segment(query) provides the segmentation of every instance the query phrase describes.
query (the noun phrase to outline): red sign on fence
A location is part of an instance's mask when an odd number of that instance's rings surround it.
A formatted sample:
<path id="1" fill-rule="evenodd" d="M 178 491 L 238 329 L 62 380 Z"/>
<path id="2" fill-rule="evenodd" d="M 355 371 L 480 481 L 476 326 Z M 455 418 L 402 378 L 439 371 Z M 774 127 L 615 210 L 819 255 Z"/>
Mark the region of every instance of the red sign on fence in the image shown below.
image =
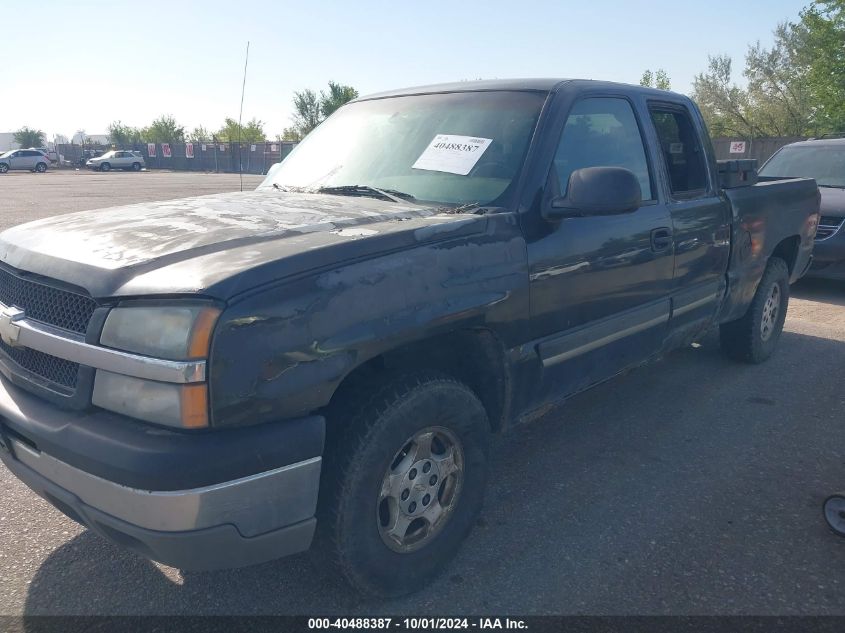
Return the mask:
<path id="1" fill-rule="evenodd" d="M 147 145 L 148 157 L 152 158 L 157 156 L 156 155 L 156 145 L 153 143 L 148 143 Z"/>
<path id="2" fill-rule="evenodd" d="M 191 159 L 195 158 L 194 157 L 194 147 L 193 143 L 188 142 L 190 143 L 186 143 L 185 148 L 185 154 L 186 158 Z"/>
<path id="3" fill-rule="evenodd" d="M 168 143 L 162 143 L 162 153 L 163 157 L 167 158 L 171 158 L 171 151 L 170 144 Z"/>

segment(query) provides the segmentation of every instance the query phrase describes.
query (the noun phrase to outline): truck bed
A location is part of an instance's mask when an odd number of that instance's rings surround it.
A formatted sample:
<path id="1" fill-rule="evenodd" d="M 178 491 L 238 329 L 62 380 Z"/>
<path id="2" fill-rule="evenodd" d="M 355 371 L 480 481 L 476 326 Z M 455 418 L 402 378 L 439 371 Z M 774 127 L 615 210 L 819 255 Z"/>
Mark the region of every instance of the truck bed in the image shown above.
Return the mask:
<path id="1" fill-rule="evenodd" d="M 819 215 L 819 193 L 815 180 L 802 178 L 760 181 L 750 186 L 725 189 L 724 194 L 730 202 L 732 217 L 732 246 L 728 277 L 728 293 L 720 315 L 720 322 L 732 321 L 744 314 L 753 297 L 769 257 L 780 252 L 796 254 L 789 256 L 790 282 L 794 282 L 803 275 L 810 263 L 814 237 Z"/>

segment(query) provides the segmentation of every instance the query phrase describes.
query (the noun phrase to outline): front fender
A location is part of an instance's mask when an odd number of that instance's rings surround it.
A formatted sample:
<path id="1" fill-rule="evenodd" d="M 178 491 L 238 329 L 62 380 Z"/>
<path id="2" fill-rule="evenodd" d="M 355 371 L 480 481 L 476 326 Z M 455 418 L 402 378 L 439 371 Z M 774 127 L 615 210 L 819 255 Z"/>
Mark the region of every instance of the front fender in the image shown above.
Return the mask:
<path id="1" fill-rule="evenodd" d="M 214 426 L 243 425 L 294 417 L 326 406 L 342 380 L 353 370 L 378 355 L 416 341 L 466 327 L 483 326 L 497 333 L 505 344 L 517 342 L 528 318 L 528 281 L 525 244 L 513 214 L 488 215 L 487 230 L 480 234 L 453 238 L 345 264 L 267 288 L 227 308 L 221 316 L 211 349 L 210 394 Z"/>

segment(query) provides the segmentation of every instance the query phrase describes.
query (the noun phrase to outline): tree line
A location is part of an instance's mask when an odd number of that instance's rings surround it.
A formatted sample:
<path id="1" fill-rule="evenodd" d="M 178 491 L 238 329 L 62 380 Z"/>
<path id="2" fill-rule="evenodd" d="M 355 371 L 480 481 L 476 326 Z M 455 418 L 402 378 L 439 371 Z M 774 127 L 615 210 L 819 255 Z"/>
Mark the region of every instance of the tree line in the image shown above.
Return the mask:
<path id="1" fill-rule="evenodd" d="M 126 146 L 144 143 L 223 142 L 257 143 L 267 141 L 264 122 L 256 118 L 240 125 L 236 119 L 226 116 L 222 125 L 214 131 L 198 126 L 189 131 L 171 115 L 161 115 L 145 127 L 134 127 L 117 120 L 112 122 L 107 128 L 109 145 Z M 350 86 L 330 81 L 328 85 L 328 91 L 320 91 L 319 95 L 309 88 L 294 94 L 293 101 L 294 113 L 291 119 L 292 125 L 276 136 L 277 140 L 298 141 L 338 108 L 358 96 L 358 91 Z M 22 147 L 43 147 L 46 137 L 43 131 L 24 126 L 14 133 L 14 140 Z M 84 130 L 78 130 L 85 144 L 91 143 Z"/>
<path id="2" fill-rule="evenodd" d="M 708 56 L 707 69 L 694 77 L 691 96 L 698 104 L 713 136 L 765 137 L 770 136 L 818 136 L 823 134 L 845 132 L 845 0 L 818 0 L 801 10 L 798 21 L 780 23 L 774 32 L 774 44 L 766 49 L 758 42 L 748 47 L 742 72 L 747 84 L 741 87 L 733 81 L 733 60 L 727 55 Z"/>

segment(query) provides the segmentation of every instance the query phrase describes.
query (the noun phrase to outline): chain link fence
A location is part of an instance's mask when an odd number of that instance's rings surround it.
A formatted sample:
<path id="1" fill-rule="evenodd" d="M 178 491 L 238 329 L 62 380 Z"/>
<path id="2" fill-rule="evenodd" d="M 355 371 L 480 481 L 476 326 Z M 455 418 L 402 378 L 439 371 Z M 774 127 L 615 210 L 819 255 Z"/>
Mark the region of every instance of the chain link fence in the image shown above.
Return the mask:
<path id="1" fill-rule="evenodd" d="M 113 149 L 137 151 L 144 157 L 147 169 L 159 169 L 189 171 L 238 173 L 266 174 L 270 167 L 284 159 L 297 143 L 284 141 L 253 143 L 226 143 L 204 142 L 163 144 L 141 143 L 112 145 L 114 146 L 59 144 L 57 150 L 64 160 L 76 166 L 83 166 L 92 151 L 104 152 Z"/>

